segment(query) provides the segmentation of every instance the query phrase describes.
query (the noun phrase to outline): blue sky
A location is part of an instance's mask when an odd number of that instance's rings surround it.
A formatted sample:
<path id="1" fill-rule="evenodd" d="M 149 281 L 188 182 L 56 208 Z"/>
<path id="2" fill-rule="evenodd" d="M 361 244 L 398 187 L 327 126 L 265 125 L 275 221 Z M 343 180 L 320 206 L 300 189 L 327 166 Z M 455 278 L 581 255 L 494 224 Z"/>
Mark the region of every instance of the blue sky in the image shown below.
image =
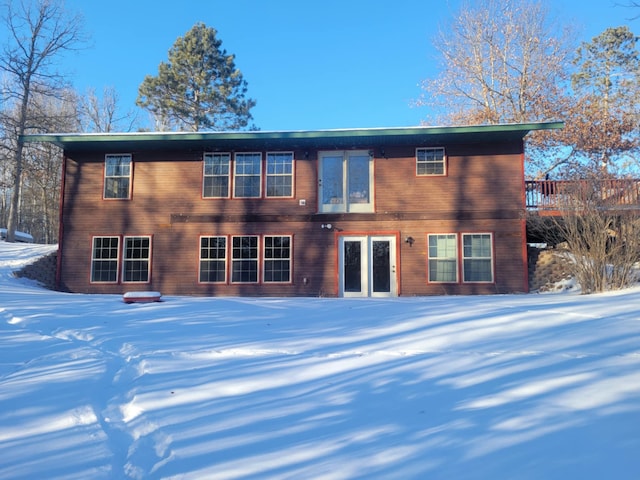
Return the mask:
<path id="1" fill-rule="evenodd" d="M 166 61 L 168 51 L 178 37 L 183 35 L 198 21 L 216 29 L 225 49 L 236 56 L 236 64 L 249 84 L 249 96 L 258 102 L 253 111 L 255 125 L 262 130 L 296 130 L 409 126 L 419 124 L 428 113 L 423 109 L 410 107 L 411 102 L 420 95 L 419 81 L 437 74 L 434 67 L 435 53 L 430 43 L 439 26 L 456 12 L 461 2 L 457 0 L 326 0 L 319 2 L 300 0 L 112 0 L 105 2 L 82 0 L 67 0 L 67 9 L 83 14 L 86 32 L 91 36 L 91 46 L 66 58 L 74 85 L 80 92 L 92 86 L 98 93 L 107 86 L 116 88 L 122 109 L 134 109 L 138 87 L 147 74 L 155 75 L 160 61 Z M 626 0 L 557 0 L 550 3 L 553 15 L 577 26 L 582 40 L 587 41 L 610 26 L 628 25 L 636 33 L 640 33 L 640 20 L 629 20 L 635 11 L 616 5 Z"/>

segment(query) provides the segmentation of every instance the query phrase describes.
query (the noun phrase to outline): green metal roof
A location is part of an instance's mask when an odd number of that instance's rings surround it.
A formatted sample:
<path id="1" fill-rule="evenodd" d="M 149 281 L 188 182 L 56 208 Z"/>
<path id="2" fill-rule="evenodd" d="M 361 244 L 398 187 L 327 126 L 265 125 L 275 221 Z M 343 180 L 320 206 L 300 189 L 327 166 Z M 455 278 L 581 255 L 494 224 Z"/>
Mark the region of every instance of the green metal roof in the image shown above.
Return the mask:
<path id="1" fill-rule="evenodd" d="M 23 142 L 43 142 L 55 144 L 66 152 L 87 151 L 135 151 L 161 149 L 204 149 L 219 150 L 239 148 L 275 149 L 280 148 L 292 149 L 301 148 L 366 148 L 372 146 L 418 144 L 423 145 L 464 144 L 515 140 L 524 138 L 530 131 L 539 130 L 559 129 L 564 127 L 564 122 L 543 122 L 539 123 L 483 125 L 447 127 L 428 127 L 424 126 L 410 127 L 349 129 L 295 131 L 245 131 L 223 132 L 180 132 L 90 133 L 30 134 L 22 137 Z"/>

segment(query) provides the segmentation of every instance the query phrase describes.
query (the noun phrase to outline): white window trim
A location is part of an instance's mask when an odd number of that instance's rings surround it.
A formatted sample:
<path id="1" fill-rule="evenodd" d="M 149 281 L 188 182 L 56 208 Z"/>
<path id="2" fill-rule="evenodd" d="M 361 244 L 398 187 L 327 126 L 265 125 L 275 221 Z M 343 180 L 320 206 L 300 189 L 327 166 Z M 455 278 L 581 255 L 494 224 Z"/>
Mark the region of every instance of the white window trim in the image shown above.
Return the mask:
<path id="1" fill-rule="evenodd" d="M 245 235 L 231 235 L 228 249 L 229 257 L 229 282 L 232 284 L 244 284 L 255 285 L 260 283 L 260 265 L 261 243 L 261 235 L 256 235 L 249 234 Z M 245 237 L 253 237 L 257 238 L 256 255 L 255 259 L 256 265 L 256 281 L 233 281 L 233 266 L 235 261 L 254 260 L 253 258 L 249 259 L 234 259 L 233 254 L 234 250 L 233 241 L 234 238 L 242 238 Z"/>
<path id="2" fill-rule="evenodd" d="M 459 237 L 456 233 L 432 233 L 427 235 L 427 278 L 429 283 L 440 284 L 458 284 L 460 281 Z M 453 258 L 449 257 L 430 257 L 430 246 L 429 241 L 430 237 L 446 236 L 450 236 L 454 235 L 455 245 L 455 255 Z M 455 260 L 455 272 L 456 276 L 455 280 L 451 281 L 432 280 L 430 277 L 430 260 Z"/>
<path id="3" fill-rule="evenodd" d="M 121 249 L 122 248 L 121 237 L 117 235 L 97 235 L 92 237 L 91 244 L 91 260 L 90 283 L 95 284 L 118 284 L 120 276 L 120 271 Z M 117 248 L 116 257 L 115 259 L 109 259 L 109 261 L 115 261 L 116 265 L 116 277 L 114 281 L 93 280 L 94 270 L 94 261 L 100 261 L 101 259 L 95 258 L 95 240 L 98 239 L 114 239 L 114 238 L 118 240 Z"/>
<path id="4" fill-rule="evenodd" d="M 252 199 L 257 199 L 262 198 L 263 178 L 263 157 L 262 152 L 236 152 L 234 155 L 232 169 L 233 167 L 233 175 L 232 196 L 233 198 Z M 254 177 L 257 176 L 259 180 L 259 190 L 257 196 L 240 196 L 236 195 L 236 182 L 238 177 Z M 237 166 L 237 157 L 243 155 L 254 155 L 259 157 L 259 170 L 257 174 L 245 175 L 247 174 L 238 174 L 236 170 Z"/>
<path id="5" fill-rule="evenodd" d="M 264 179 L 265 187 L 265 198 L 293 198 L 295 190 L 295 165 L 296 163 L 294 153 L 293 151 L 266 151 L 264 174 L 265 180 Z M 291 155 L 291 174 L 268 174 L 269 160 L 269 155 L 284 155 Z M 291 195 L 269 195 L 268 185 L 268 179 L 271 177 L 291 177 Z"/>
<path id="6" fill-rule="evenodd" d="M 262 282 L 266 284 L 291 284 L 293 280 L 293 235 L 284 235 L 271 234 L 267 235 L 262 235 Z M 272 259 L 266 258 L 266 238 L 274 238 L 277 237 L 289 238 L 289 256 L 286 260 L 288 260 L 289 264 L 289 280 L 284 281 L 265 280 L 266 268 L 266 263 L 269 261 L 276 261 L 284 259 Z"/>
<path id="7" fill-rule="evenodd" d="M 131 200 L 133 165 L 133 161 L 132 154 L 126 153 L 120 153 L 118 154 L 106 154 L 105 157 L 103 179 L 103 200 Z M 107 176 L 107 164 L 109 158 L 114 158 L 117 157 L 129 157 L 129 176 Z M 111 178 L 128 178 L 128 189 L 126 197 L 107 197 L 107 179 Z"/>
<path id="8" fill-rule="evenodd" d="M 415 152 L 416 168 L 416 175 L 420 177 L 445 176 L 447 175 L 447 167 L 448 161 L 446 151 L 444 147 L 418 147 Z M 418 151 L 428 150 L 435 151 L 435 150 L 442 151 L 443 155 L 443 161 L 442 159 L 443 169 L 442 173 L 418 173 L 418 167 L 420 163 L 427 163 L 425 162 L 418 162 Z M 431 163 L 436 163 L 434 162 L 428 162 Z"/>
<path id="9" fill-rule="evenodd" d="M 198 283 L 203 284 L 215 284 L 220 285 L 228 283 L 229 251 L 229 238 L 224 235 L 200 235 L 198 242 L 199 253 L 198 272 Z M 224 274 L 224 280 L 220 281 L 205 281 L 201 280 L 201 272 L 202 262 L 208 260 L 202 258 L 202 238 L 225 238 L 225 243 Z"/>
<path id="10" fill-rule="evenodd" d="M 231 183 L 231 172 L 234 167 L 231 154 L 230 152 L 205 152 L 203 158 L 203 168 L 202 191 L 202 197 L 207 199 L 231 198 L 231 189 L 234 187 Z M 211 178 L 223 177 L 226 175 L 207 175 L 205 170 L 206 168 L 206 159 L 208 155 L 212 157 L 217 155 L 220 156 L 226 156 L 228 160 L 228 173 L 226 174 L 227 180 L 227 196 L 205 196 L 205 178 Z"/>
<path id="11" fill-rule="evenodd" d="M 460 263 L 462 283 L 469 284 L 491 284 L 495 283 L 495 252 L 494 237 L 493 233 L 487 232 L 465 232 L 460 234 L 460 251 L 461 263 Z M 491 275 L 491 280 L 477 281 L 465 280 L 464 275 L 464 262 L 468 259 L 485 259 L 490 261 Z M 490 239 L 490 257 L 465 257 L 464 252 L 464 236 L 487 235 Z"/>
<path id="12" fill-rule="evenodd" d="M 319 167 L 318 206 L 319 213 L 369 213 L 374 212 L 375 201 L 374 194 L 375 190 L 374 185 L 374 161 L 372 153 L 368 150 L 344 150 L 340 151 L 318 151 Z M 369 202 L 365 203 L 353 203 L 349 202 L 349 184 L 348 177 L 349 157 L 364 156 L 366 155 L 369 159 L 369 180 L 368 184 L 369 192 Z M 325 203 L 322 184 L 324 177 L 323 166 L 323 158 L 342 156 L 342 203 Z"/>
<path id="13" fill-rule="evenodd" d="M 128 235 L 123 237 L 122 242 L 122 265 L 121 270 L 122 274 L 122 283 L 131 284 L 147 284 L 151 283 L 152 273 L 151 275 L 152 259 L 152 235 Z M 139 261 L 137 260 L 128 260 L 126 257 L 126 248 L 127 239 L 131 239 L 133 238 L 145 238 L 149 240 L 149 254 L 147 259 L 146 257 L 147 267 L 147 280 L 141 281 L 143 280 L 125 280 L 125 276 L 126 272 L 125 265 L 128 261 Z"/>

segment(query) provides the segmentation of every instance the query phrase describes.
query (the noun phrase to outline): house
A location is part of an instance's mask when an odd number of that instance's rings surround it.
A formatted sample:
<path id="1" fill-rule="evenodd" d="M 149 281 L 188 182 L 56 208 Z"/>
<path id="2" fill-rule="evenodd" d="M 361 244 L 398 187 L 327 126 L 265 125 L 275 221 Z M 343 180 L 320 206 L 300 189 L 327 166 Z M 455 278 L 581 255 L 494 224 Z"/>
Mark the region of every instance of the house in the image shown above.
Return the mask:
<path id="1" fill-rule="evenodd" d="M 562 128 L 562 122 L 449 127 L 377 128 L 306 131 L 269 131 L 194 133 L 44 134 L 24 136 L 24 142 L 51 142 L 64 150 L 57 283 L 59 290 L 87 293 L 122 293 L 133 290 L 154 290 L 166 295 L 241 296 L 308 296 L 375 297 L 454 294 L 484 294 L 528 291 L 527 272 L 523 139 L 530 131 Z"/>

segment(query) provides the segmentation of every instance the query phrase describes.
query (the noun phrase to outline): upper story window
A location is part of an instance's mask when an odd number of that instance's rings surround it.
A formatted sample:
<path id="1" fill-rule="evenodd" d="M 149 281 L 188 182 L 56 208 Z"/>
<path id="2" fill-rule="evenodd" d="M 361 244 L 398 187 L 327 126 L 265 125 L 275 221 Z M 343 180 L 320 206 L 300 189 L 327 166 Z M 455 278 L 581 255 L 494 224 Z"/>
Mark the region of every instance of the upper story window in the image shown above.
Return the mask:
<path id="1" fill-rule="evenodd" d="M 293 152 L 268 152 L 266 162 L 266 197 L 293 197 Z"/>
<path id="2" fill-rule="evenodd" d="M 204 155 L 203 190 L 203 197 L 208 198 L 229 198 L 229 179 L 231 156 L 229 153 L 208 153 Z"/>
<path id="3" fill-rule="evenodd" d="M 263 197 L 270 198 L 282 197 L 289 198 L 293 197 L 294 159 L 293 152 L 267 152 L 265 166 L 263 167 L 262 152 L 246 152 L 235 153 L 232 160 L 231 153 L 222 153 L 205 153 L 203 165 L 203 186 L 202 194 L 203 198 L 259 198 Z"/>
<path id="4" fill-rule="evenodd" d="M 132 162 L 131 155 L 126 154 L 122 155 L 106 155 L 105 159 L 104 180 L 104 189 L 103 198 L 108 199 L 129 199 L 131 188 L 131 164 Z"/>
<path id="5" fill-rule="evenodd" d="M 234 159 L 234 197 L 239 198 L 259 198 L 261 195 L 261 153 L 236 153 Z"/>
<path id="6" fill-rule="evenodd" d="M 416 171 L 418 176 L 433 175 L 446 175 L 446 158 L 444 148 L 440 147 L 436 148 L 420 148 L 416 149 Z"/>
<path id="7" fill-rule="evenodd" d="M 374 207 L 373 198 L 373 156 L 367 151 L 327 151 L 319 153 L 319 212 L 373 212 Z"/>

